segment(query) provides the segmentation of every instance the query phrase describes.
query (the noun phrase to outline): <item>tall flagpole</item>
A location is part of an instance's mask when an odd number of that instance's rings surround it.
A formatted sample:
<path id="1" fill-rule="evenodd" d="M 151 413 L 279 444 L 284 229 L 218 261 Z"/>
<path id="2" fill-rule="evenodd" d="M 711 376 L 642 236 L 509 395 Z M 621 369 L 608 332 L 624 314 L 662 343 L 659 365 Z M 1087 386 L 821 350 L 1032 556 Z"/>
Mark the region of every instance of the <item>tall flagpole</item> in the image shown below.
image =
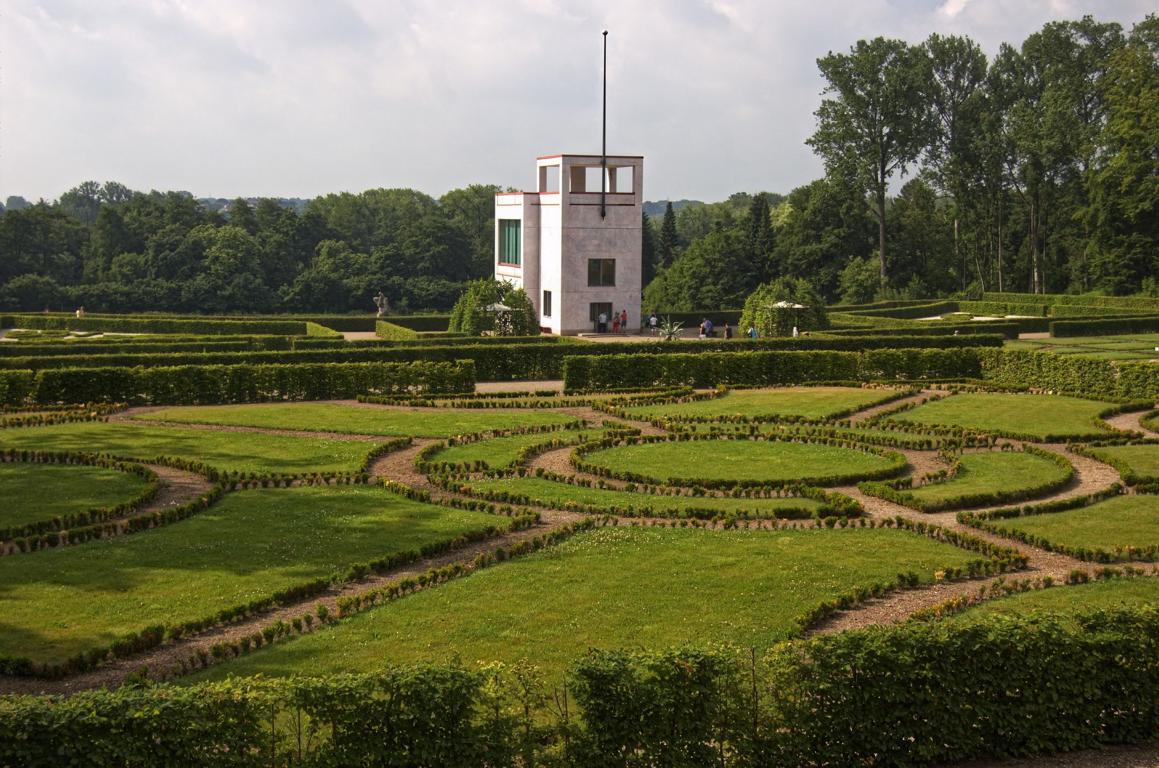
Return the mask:
<path id="1" fill-rule="evenodd" d="M 607 85 L 606 81 L 607 59 L 607 29 L 603 33 L 603 98 L 602 131 L 601 178 L 601 196 L 600 211 L 601 219 L 606 217 L 607 160 L 606 151 L 606 105 Z"/>

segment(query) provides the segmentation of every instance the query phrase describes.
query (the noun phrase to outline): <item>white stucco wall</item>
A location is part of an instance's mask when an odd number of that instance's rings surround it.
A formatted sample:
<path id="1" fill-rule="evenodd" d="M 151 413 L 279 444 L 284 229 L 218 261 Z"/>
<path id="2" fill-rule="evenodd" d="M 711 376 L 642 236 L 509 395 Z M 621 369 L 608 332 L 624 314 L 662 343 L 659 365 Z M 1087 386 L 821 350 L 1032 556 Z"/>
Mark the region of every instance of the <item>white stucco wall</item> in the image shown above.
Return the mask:
<path id="1" fill-rule="evenodd" d="M 594 172 L 596 191 L 571 191 L 583 183 L 584 167 L 600 166 L 599 155 L 556 155 L 537 158 L 536 182 L 543 178 L 542 168 L 559 165 L 560 192 L 556 193 L 502 193 L 496 196 L 495 255 L 495 278 L 512 281 L 527 291 L 540 317 L 541 325 L 554 333 L 573 334 L 595 330 L 590 318 L 591 302 L 610 302 L 615 313 L 627 308 L 630 328 L 639 328 L 641 320 L 643 161 L 641 157 L 607 156 L 609 167 L 621 168 L 620 179 L 631 169 L 632 192 L 606 194 L 606 217 L 600 218 L 599 174 Z M 499 219 L 518 219 L 522 221 L 522 263 L 520 267 L 499 264 Z M 616 282 L 615 286 L 588 287 L 588 261 L 593 258 L 616 259 Z M 543 317 L 542 291 L 552 291 L 552 317 Z"/>

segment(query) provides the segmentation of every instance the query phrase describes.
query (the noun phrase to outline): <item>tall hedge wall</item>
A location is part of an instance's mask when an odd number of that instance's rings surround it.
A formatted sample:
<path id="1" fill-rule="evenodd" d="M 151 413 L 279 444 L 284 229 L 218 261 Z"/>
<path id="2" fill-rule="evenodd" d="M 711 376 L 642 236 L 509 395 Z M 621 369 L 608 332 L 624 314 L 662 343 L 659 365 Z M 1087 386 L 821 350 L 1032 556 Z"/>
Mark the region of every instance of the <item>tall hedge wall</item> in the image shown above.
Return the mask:
<path id="1" fill-rule="evenodd" d="M 1109 309 L 1136 310 L 1159 312 L 1159 298 L 1151 297 L 1128 297 L 1081 295 L 1004 293 L 988 292 L 983 294 L 983 300 L 990 301 L 1025 303 L 1029 302 L 1053 305 L 1060 304 L 1079 306 L 1101 307 Z"/>
<path id="2" fill-rule="evenodd" d="M 189 405 L 350 398 L 369 393 L 394 394 L 453 394 L 473 391 L 475 381 L 473 361 L 446 362 L 374 363 L 339 363 L 196 365 L 149 367 L 64 368 L 36 371 L 4 371 L 0 379 L 0 387 L 25 393 L 25 398 L 39 404 L 115 402 L 142 405 Z M 13 395 L 5 391 L 5 399 L 11 400 Z"/>
<path id="3" fill-rule="evenodd" d="M 1067 356 L 1038 351 L 985 349 L 980 351 L 983 378 L 1005 386 L 1040 389 L 1065 394 L 1122 401 L 1159 401 L 1159 364 L 1147 361 L 1125 362 Z"/>
<path id="4" fill-rule="evenodd" d="M 964 347 L 957 349 L 880 349 L 861 352 L 835 351 L 772 351 L 707 354 L 664 354 L 650 355 L 628 354 L 569 357 L 564 363 L 564 385 L 567 390 L 607 389 L 629 387 L 688 385 L 704 388 L 719 385 L 761 386 L 844 380 L 905 379 L 911 380 L 977 378 L 981 372 L 978 348 Z"/>
<path id="5" fill-rule="evenodd" d="M 684 351 L 697 353 L 748 350 L 856 350 L 881 347 L 912 348 L 947 348 L 967 346 L 1002 345 L 1003 336 L 972 335 L 967 337 L 891 337 L 887 339 L 802 337 L 749 340 L 693 340 L 673 342 L 654 341 L 635 344 L 628 347 L 620 343 L 559 342 L 549 343 L 537 339 L 513 343 L 443 344 L 432 346 L 375 342 L 332 348 L 278 351 L 153 354 L 131 354 L 76 356 L 0 357 L 0 368 L 43 369 L 66 367 L 142 366 L 147 367 L 189 364 L 212 365 L 275 363 L 284 364 L 358 362 L 390 362 L 475 360 L 478 379 L 487 381 L 557 379 L 562 377 L 564 360 L 571 355 L 601 355 L 622 353 L 629 348 L 633 354 L 642 356 Z"/>
<path id="6" fill-rule="evenodd" d="M 186 686 L 163 685 L 89 691 L 58 697 L 0 696 L 0 765 L 42 768 L 70 765 L 125 768 L 254 768 L 272 766 L 436 766 L 445 767 L 567 765 L 582 768 L 618 766 L 711 766 L 786 768 L 807 765 L 918 765 L 1067 751 L 1119 743 L 1142 743 L 1159 736 L 1159 613 L 1154 606 L 1083 614 L 1074 619 L 988 617 L 965 626 L 943 622 L 884 627 L 827 635 L 782 646 L 765 656 L 738 650 L 592 651 L 574 663 L 567 676 L 567 693 L 548 689 L 524 666 L 490 665 L 481 671 L 433 666 L 400 667 L 372 675 L 322 678 L 240 679 Z"/>
<path id="7" fill-rule="evenodd" d="M 229 320 L 214 318 L 169 317 L 97 315 L 87 315 L 79 319 L 71 315 L 25 314 L 0 316 L 0 327 L 9 328 L 49 329 L 133 333 L 167 334 L 228 335 L 274 335 L 305 336 L 308 332 L 307 321 L 264 319 Z"/>
<path id="8" fill-rule="evenodd" d="M 1056 337 L 1067 337 L 1159 332 L 1159 314 L 1117 318 L 1095 318 L 1080 320 L 1057 320 L 1050 323 L 1050 335 Z"/>

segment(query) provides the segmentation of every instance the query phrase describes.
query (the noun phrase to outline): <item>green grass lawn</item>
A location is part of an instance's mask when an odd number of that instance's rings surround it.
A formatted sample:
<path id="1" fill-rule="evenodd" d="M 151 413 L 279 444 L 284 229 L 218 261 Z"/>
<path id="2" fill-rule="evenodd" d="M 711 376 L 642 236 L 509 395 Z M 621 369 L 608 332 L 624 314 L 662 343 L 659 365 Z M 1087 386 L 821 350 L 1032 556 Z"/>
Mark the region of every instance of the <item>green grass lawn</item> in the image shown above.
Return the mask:
<path id="1" fill-rule="evenodd" d="M 1033 488 L 1048 482 L 1061 483 L 1066 476 L 1065 471 L 1050 459 L 1023 451 L 991 451 L 982 453 L 967 453 L 961 457 L 961 467 L 955 477 L 947 481 L 917 487 L 909 491 L 914 497 L 927 502 L 940 502 L 968 495 L 1007 491 L 1014 492 Z"/>
<path id="2" fill-rule="evenodd" d="M 1092 449 L 1092 453 L 1097 457 L 1124 463 L 1137 475 L 1144 478 L 1159 478 L 1159 444 L 1138 444 L 1140 445 L 1106 446 Z"/>
<path id="3" fill-rule="evenodd" d="M 798 417 L 820 419 L 854 408 L 860 409 L 885 400 L 897 393 L 891 390 L 842 387 L 791 387 L 785 388 L 732 391 L 725 395 L 714 399 L 683 403 L 644 406 L 628 409 L 629 414 L 638 419 L 677 418 L 716 418 L 728 416 L 761 417 Z"/>
<path id="4" fill-rule="evenodd" d="M 278 403 L 270 404 L 174 407 L 142 414 L 141 419 L 279 429 L 381 435 L 408 435 L 418 437 L 445 437 L 521 427 L 570 423 L 576 418 L 557 413 L 541 411 L 515 411 L 504 409 L 462 409 L 398 408 L 348 405 L 329 403 Z"/>
<path id="5" fill-rule="evenodd" d="M 229 494 L 213 508 L 183 522 L 139 534 L 28 555 L 0 558 L 0 654 L 53 663 L 152 624 L 191 621 L 300 583 L 346 570 L 349 566 L 507 521 L 482 513 L 456 510 L 407 500 L 375 485 L 254 490 Z"/>
<path id="6" fill-rule="evenodd" d="M 608 507 L 633 508 L 641 511 L 650 510 L 657 514 L 667 515 L 678 514 L 688 509 L 714 509 L 723 513 L 743 511 L 769 517 L 791 510 L 814 510 L 822 505 L 822 501 L 806 498 L 778 498 L 756 499 L 712 497 L 662 496 L 615 490 L 584 487 L 532 477 L 471 480 L 468 484 L 474 489 L 483 492 L 504 492 L 529 496 L 539 505 L 566 510 L 568 502 Z"/>
<path id="7" fill-rule="evenodd" d="M 1159 496 L 1140 494 L 1114 497 L 1088 507 L 1056 513 L 1029 516 L 1000 521 L 1002 526 L 1043 537 L 1054 544 L 1109 550 L 1125 546 L 1142 547 L 1159 545 Z"/>
<path id="8" fill-rule="evenodd" d="M 549 443 L 556 439 L 566 439 L 575 442 L 594 439 L 604 434 L 603 428 L 589 430 L 566 430 L 499 437 L 450 447 L 436 453 L 430 460 L 438 462 L 461 463 L 483 462 L 487 468 L 494 469 L 506 468 L 514 465 L 521 451 L 528 447 Z"/>
<path id="9" fill-rule="evenodd" d="M 1059 614 L 1073 614 L 1079 611 L 1139 606 L 1145 604 L 1159 604 L 1159 578 L 1144 577 L 1140 578 L 1112 579 L 1071 586 L 1060 586 L 1010 596 L 984 602 L 950 619 L 967 622 L 978 617 L 997 614 L 1015 617 L 1022 617 L 1032 612 Z"/>
<path id="10" fill-rule="evenodd" d="M 96 508 L 109 507 L 131 499 L 144 490 L 147 484 L 144 478 L 134 474 L 111 469 L 78 465 L 63 465 L 19 463 L 15 464 L 0 464 L 0 498 L 7 499 L 0 508 L 0 530 L 47 520 Z"/>
<path id="11" fill-rule="evenodd" d="M 587 454 L 584 460 L 599 466 L 630 471 L 662 483 L 670 481 L 713 480 L 728 482 L 776 482 L 791 481 L 814 485 L 816 479 L 833 477 L 855 479 L 873 471 L 886 469 L 895 465 L 890 459 L 860 450 L 816 443 L 736 440 L 717 440 L 673 441 L 620 446 Z"/>
<path id="12" fill-rule="evenodd" d="M 167 456 L 201 461 L 220 470 L 279 474 L 356 471 L 375 444 L 361 441 L 294 437 L 146 426 L 129 423 L 84 422 L 47 426 L 0 430 L 0 447 L 19 449 L 108 453 L 116 456 L 145 459 Z"/>
<path id="13" fill-rule="evenodd" d="M 658 648 L 687 644 L 727 643 L 764 649 L 790 635 L 795 617 L 810 607 L 859 587 L 893 580 L 899 571 L 913 570 L 928 580 L 938 568 L 960 566 L 974 556 L 965 551 L 904 532 L 881 529 L 845 529 L 813 531 L 719 531 L 619 527 L 577 535 L 560 546 L 508 562 L 352 617 L 340 624 L 211 668 L 208 675 L 281 675 L 371 671 L 397 663 L 527 659 L 539 664 L 555 682 L 572 660 L 590 647 Z"/>
<path id="14" fill-rule="evenodd" d="M 970 429 L 1031 435 L 1041 440 L 1051 436 L 1084 435 L 1110 431 L 1095 426 L 1093 421 L 1101 411 L 1111 407 L 1110 403 L 1055 395 L 1006 394 L 994 393 L 963 393 L 932 401 L 890 417 L 894 421 L 945 426 L 956 426 Z"/>

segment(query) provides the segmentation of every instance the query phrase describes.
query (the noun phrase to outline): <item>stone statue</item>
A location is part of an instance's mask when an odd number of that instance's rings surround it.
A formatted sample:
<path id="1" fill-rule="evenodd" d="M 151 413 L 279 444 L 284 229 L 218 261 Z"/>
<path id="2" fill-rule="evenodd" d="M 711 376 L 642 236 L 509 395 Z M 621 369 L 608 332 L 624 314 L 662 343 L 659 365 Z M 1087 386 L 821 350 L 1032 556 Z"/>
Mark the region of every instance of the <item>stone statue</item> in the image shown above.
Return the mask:
<path id="1" fill-rule="evenodd" d="M 385 317 L 389 311 L 389 301 L 382 291 L 380 290 L 373 300 L 377 308 L 377 317 Z"/>

